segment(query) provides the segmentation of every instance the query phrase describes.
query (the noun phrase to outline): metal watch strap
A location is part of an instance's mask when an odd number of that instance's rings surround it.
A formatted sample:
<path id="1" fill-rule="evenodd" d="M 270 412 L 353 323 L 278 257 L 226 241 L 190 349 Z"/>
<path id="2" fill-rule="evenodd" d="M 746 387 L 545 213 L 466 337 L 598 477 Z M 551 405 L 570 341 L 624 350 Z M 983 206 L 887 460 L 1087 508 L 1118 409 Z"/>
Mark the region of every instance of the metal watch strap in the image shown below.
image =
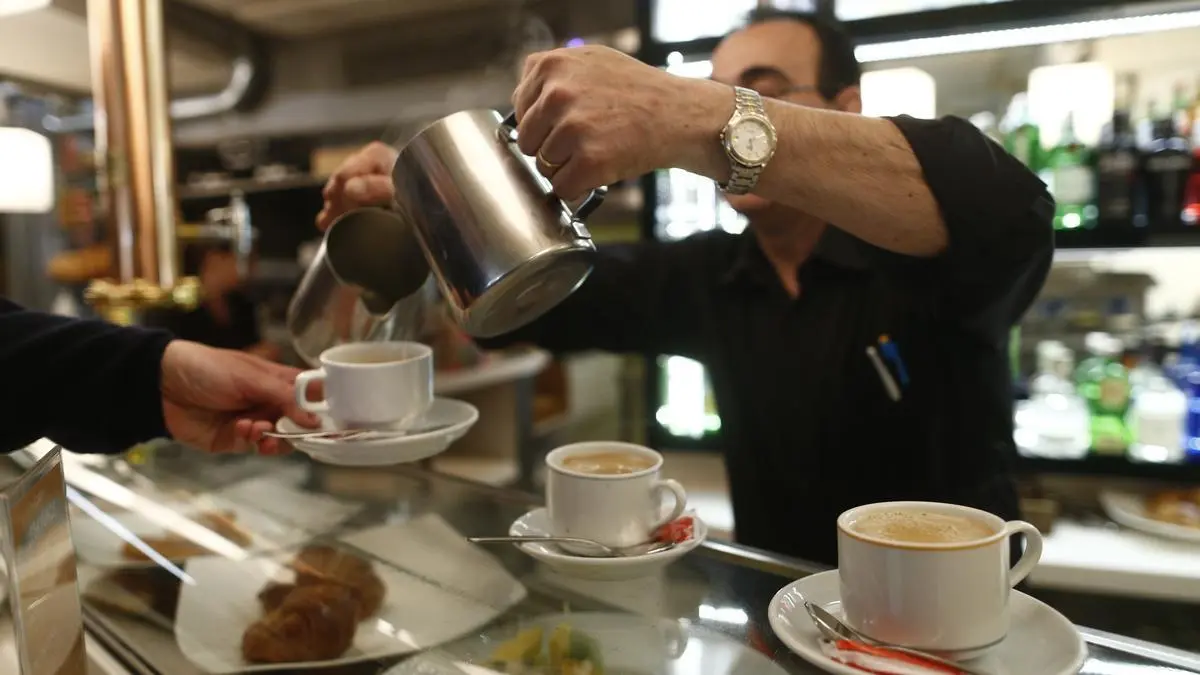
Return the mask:
<path id="1" fill-rule="evenodd" d="M 721 190 L 733 194 L 748 194 L 754 187 L 762 171 L 763 166 L 746 166 L 730 155 L 731 172 L 730 179 L 725 183 L 717 185 Z M 754 91 L 746 88 L 734 86 L 735 100 L 734 118 L 740 113 L 745 114 L 753 114 L 765 116 L 765 109 L 760 95 Z"/>

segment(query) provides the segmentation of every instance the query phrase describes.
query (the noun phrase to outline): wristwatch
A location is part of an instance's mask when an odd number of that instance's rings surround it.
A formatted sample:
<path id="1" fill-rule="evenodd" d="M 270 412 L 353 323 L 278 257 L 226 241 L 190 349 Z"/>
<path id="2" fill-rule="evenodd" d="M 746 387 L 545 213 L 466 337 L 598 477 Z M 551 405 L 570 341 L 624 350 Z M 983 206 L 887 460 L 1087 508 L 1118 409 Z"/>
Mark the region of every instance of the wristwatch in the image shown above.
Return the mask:
<path id="1" fill-rule="evenodd" d="M 733 114 L 721 133 L 721 143 L 731 165 L 730 179 L 726 183 L 718 184 L 721 190 L 729 194 L 739 195 L 749 193 L 755 186 L 761 173 L 775 152 L 777 141 L 776 131 L 766 114 L 761 97 L 757 92 L 743 87 L 734 87 L 735 105 Z"/>

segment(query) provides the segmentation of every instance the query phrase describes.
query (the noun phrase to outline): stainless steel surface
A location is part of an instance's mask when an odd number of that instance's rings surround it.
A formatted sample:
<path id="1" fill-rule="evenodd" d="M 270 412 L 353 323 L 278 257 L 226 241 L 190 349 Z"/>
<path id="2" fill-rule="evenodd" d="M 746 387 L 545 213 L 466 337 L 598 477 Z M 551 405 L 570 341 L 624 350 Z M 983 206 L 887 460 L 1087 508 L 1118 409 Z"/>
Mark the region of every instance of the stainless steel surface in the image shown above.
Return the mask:
<path id="1" fill-rule="evenodd" d="M 295 350 L 310 365 L 319 366 L 319 355 L 325 350 L 346 342 L 402 340 L 417 340 L 422 336 L 426 322 L 432 315 L 432 308 L 436 302 L 436 288 L 429 284 L 421 290 L 390 306 L 357 287 L 341 283 L 329 262 L 326 244 L 322 243 L 291 300 L 287 311 L 286 324 Z"/>
<path id="2" fill-rule="evenodd" d="M 649 542 L 623 547 L 612 547 L 590 539 L 571 537 L 523 535 L 522 536 L 467 537 L 469 542 L 477 544 L 506 544 L 539 543 L 572 544 L 595 547 L 597 555 L 589 557 L 633 557 L 668 551 L 676 546 L 671 542 Z"/>
<path id="3" fill-rule="evenodd" d="M 911 656 L 955 669 L 966 675 L 992 675 L 992 674 L 934 654 L 876 640 L 856 631 L 823 608 L 804 599 L 804 606 L 814 624 L 825 638 L 836 642 L 841 639 L 882 647 L 895 652 Z"/>
<path id="4" fill-rule="evenodd" d="M 96 126 L 96 162 L 102 188 L 101 213 L 108 226 L 120 283 L 129 283 L 139 278 L 165 289 L 176 283 L 178 256 L 175 235 L 176 206 L 170 118 L 167 111 L 168 89 L 161 0 L 130 2 L 122 0 L 89 0 L 87 5 Z"/>
<path id="5" fill-rule="evenodd" d="M 606 190 L 597 190 L 573 213 L 552 191 L 552 185 L 538 173 L 534 160 L 522 154 L 516 145 L 513 124 L 492 110 L 467 110 L 450 115 L 426 127 L 403 147 L 392 172 L 397 208 L 411 219 L 436 280 L 458 323 L 473 337 L 490 337 L 506 333 L 533 321 L 571 294 L 590 274 L 595 248 L 583 221 L 602 201 Z"/>

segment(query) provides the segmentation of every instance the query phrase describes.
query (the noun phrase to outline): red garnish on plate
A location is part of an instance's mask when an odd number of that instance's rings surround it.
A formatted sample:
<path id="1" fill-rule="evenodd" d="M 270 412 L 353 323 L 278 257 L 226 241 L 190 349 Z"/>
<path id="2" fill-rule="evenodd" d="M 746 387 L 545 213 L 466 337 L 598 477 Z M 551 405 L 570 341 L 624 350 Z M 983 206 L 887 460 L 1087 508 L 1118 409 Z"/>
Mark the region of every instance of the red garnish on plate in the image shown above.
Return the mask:
<path id="1" fill-rule="evenodd" d="M 695 524 L 692 516 L 684 516 L 661 526 L 655 533 L 655 540 L 660 541 L 678 544 L 690 540 L 694 535 L 694 530 Z"/>
<path id="2" fill-rule="evenodd" d="M 914 656 L 889 649 L 848 640 L 839 640 L 835 644 L 839 650 L 858 652 L 869 655 L 915 666 L 941 673 L 948 673 L 957 675 L 962 674 L 960 670 Z"/>

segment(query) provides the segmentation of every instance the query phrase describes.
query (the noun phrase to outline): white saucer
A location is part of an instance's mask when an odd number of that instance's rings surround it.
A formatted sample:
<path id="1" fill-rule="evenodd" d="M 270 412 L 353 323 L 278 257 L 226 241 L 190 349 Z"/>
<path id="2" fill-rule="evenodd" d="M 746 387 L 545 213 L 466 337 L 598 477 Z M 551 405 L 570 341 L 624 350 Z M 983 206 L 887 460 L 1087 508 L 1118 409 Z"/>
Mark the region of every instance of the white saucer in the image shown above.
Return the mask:
<path id="1" fill-rule="evenodd" d="M 1008 636 L 1000 645 L 981 657 L 970 662 L 995 675 L 1077 675 L 1088 656 L 1084 639 L 1067 619 L 1051 607 L 1015 589 L 1010 597 L 1011 622 Z M 820 635 L 803 606 L 804 599 L 823 607 L 838 617 L 842 617 L 838 571 L 832 570 L 803 578 L 784 587 L 776 593 L 768 608 L 769 622 L 777 637 L 790 649 L 804 659 L 828 672 L 843 675 L 861 675 L 862 671 L 850 666 L 835 662 L 823 654 L 819 646 Z"/>
<path id="2" fill-rule="evenodd" d="M 356 441 L 326 439 L 288 440 L 291 445 L 320 462 L 345 466 L 361 466 L 388 465 L 418 461 L 441 453 L 453 442 L 464 436 L 479 418 L 478 410 L 470 404 L 452 399 L 436 398 L 429 411 L 416 426 L 438 426 L 437 430 L 397 437 Z M 276 429 L 283 433 L 308 432 L 286 416 L 277 422 Z M 331 418 L 321 417 L 321 429 L 332 431 L 338 429 Z"/>
<path id="3" fill-rule="evenodd" d="M 563 574 L 582 578 L 602 580 L 624 580 L 647 576 L 653 574 L 669 565 L 697 547 L 707 538 L 708 526 L 693 512 L 687 512 L 694 519 L 694 530 L 692 538 L 668 550 L 646 555 L 617 558 L 602 558 L 572 555 L 549 543 L 524 543 L 516 545 L 520 550 Z M 510 527 L 509 536 L 550 536 L 549 520 L 546 508 L 538 508 L 518 518 Z"/>

